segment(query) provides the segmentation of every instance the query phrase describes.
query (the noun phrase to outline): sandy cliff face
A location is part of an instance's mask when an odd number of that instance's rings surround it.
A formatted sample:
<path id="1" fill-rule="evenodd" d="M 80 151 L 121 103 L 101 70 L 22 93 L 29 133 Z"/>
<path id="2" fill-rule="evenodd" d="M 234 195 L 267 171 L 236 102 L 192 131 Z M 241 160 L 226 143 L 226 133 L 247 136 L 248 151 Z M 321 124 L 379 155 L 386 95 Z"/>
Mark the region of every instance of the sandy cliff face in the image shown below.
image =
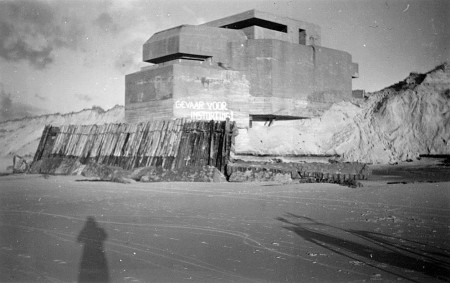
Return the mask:
<path id="1" fill-rule="evenodd" d="M 83 125 L 95 124 L 114 123 L 123 122 L 124 118 L 124 107 L 117 106 L 107 111 L 99 109 L 88 109 L 73 113 L 45 115 L 41 116 L 1 122 L 0 125 L 0 157 L 10 156 L 16 154 L 24 156 L 33 156 L 36 150 L 45 125 L 49 125 L 58 126 L 72 124 L 85 124 Z"/>
<path id="2" fill-rule="evenodd" d="M 366 162 L 381 163 L 397 162 L 416 158 L 421 154 L 450 154 L 450 68 L 449 64 L 445 64 L 424 75 L 413 74 L 404 81 L 371 95 L 368 101 L 363 106 L 363 111 L 354 117 L 353 121 L 342 130 L 334 134 L 330 144 L 336 145 L 336 151 L 344 156 L 344 160 L 358 160 Z"/>
<path id="3" fill-rule="evenodd" d="M 355 161 L 375 163 L 391 163 L 416 158 L 421 154 L 450 154 L 450 65 L 446 63 L 425 74 L 413 74 L 403 81 L 392 86 L 370 95 L 368 99 L 357 104 L 346 102 L 337 103 L 320 118 L 290 122 L 284 122 L 280 121 L 269 127 L 260 124 L 251 129 L 241 129 L 236 144 L 236 153 L 265 154 L 284 155 L 289 154 L 310 155 L 337 154 L 341 156 L 344 161 Z"/>
<path id="4" fill-rule="evenodd" d="M 240 129 L 235 141 L 235 153 L 285 155 L 315 155 L 338 154 L 345 161 L 356 161 L 374 163 L 391 163 L 416 158 L 421 154 L 450 154 L 450 65 L 446 63 L 425 74 L 413 74 L 403 81 L 370 95 L 368 99 L 356 103 L 342 102 L 334 105 L 319 118 L 294 121 L 275 121 L 270 127 L 261 123 L 254 123 L 254 127 L 249 129 Z M 17 154 L 32 157 L 38 145 L 44 126 L 50 124 L 56 126 L 71 124 L 91 124 L 118 123 L 124 121 L 124 107 L 118 106 L 107 111 L 96 109 L 84 110 L 76 113 L 48 115 L 3 122 L 0 123 L 0 159 L 8 160 L 8 166 L 12 161 L 12 155 Z"/>

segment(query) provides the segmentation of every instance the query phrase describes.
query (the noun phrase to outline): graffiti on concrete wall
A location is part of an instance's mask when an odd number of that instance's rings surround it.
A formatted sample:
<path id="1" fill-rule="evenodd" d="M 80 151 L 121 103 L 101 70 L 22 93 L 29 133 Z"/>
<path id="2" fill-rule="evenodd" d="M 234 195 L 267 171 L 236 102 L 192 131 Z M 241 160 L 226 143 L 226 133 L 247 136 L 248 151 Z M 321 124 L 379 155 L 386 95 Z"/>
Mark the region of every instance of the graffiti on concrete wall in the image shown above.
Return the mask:
<path id="1" fill-rule="evenodd" d="M 192 120 L 224 120 L 228 119 L 233 120 L 233 111 L 228 109 L 227 102 L 221 101 L 214 101 L 210 102 L 206 101 L 194 101 L 177 100 L 175 103 L 175 109 L 180 109 L 184 111 L 188 111 L 189 115 Z"/>

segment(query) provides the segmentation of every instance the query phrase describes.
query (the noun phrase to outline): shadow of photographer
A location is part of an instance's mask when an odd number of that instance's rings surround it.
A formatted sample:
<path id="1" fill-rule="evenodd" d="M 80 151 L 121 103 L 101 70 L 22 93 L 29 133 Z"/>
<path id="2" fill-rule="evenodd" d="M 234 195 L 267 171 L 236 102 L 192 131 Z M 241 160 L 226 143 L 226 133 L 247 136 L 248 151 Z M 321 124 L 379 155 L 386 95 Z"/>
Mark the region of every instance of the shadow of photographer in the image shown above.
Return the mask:
<path id="1" fill-rule="evenodd" d="M 90 216 L 89 215 L 83 228 L 77 238 L 77 242 L 84 244 L 78 275 L 78 282 L 109 282 L 109 277 L 107 261 L 104 249 L 103 242 L 107 239 L 107 234 L 103 228 L 99 227 L 94 217 Z"/>

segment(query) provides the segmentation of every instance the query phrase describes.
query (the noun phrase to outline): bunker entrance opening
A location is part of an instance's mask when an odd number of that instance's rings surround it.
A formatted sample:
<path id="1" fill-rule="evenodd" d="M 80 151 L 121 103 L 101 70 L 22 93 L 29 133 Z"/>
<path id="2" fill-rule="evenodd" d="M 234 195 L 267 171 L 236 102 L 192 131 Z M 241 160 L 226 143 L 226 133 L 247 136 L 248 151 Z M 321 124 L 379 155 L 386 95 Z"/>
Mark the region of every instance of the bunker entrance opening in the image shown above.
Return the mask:
<path id="1" fill-rule="evenodd" d="M 295 116 L 283 115 L 263 114 L 255 114 L 253 115 L 249 115 L 249 128 L 252 128 L 253 124 L 253 122 L 262 122 L 267 126 L 271 126 L 276 120 L 281 121 L 295 120 L 308 119 L 308 117 Z"/>
<path id="2" fill-rule="evenodd" d="M 252 26 L 257 26 L 285 33 L 287 33 L 287 26 L 282 24 L 266 20 L 255 18 L 251 18 L 249 19 L 248 19 L 233 23 L 227 25 L 221 26 L 221 28 L 234 29 L 241 29 L 246 28 Z"/>

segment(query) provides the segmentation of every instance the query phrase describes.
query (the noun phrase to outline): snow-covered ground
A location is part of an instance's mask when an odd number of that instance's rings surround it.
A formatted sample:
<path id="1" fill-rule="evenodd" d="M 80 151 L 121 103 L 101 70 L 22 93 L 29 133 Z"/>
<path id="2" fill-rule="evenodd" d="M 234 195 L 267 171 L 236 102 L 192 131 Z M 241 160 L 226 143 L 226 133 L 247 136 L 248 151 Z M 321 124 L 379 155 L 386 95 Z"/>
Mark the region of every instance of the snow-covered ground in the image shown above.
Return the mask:
<path id="1" fill-rule="evenodd" d="M 364 187 L 356 189 L 330 184 L 294 184 L 281 186 L 269 183 L 257 184 L 213 183 L 146 183 L 124 184 L 82 181 L 83 177 L 26 175 L 0 176 L 0 281 L 24 282 L 76 281 L 79 273 L 108 277 L 113 282 L 357 282 L 373 280 L 426 282 L 450 279 L 450 183 L 414 183 L 388 185 L 382 180 L 364 182 Z"/>

